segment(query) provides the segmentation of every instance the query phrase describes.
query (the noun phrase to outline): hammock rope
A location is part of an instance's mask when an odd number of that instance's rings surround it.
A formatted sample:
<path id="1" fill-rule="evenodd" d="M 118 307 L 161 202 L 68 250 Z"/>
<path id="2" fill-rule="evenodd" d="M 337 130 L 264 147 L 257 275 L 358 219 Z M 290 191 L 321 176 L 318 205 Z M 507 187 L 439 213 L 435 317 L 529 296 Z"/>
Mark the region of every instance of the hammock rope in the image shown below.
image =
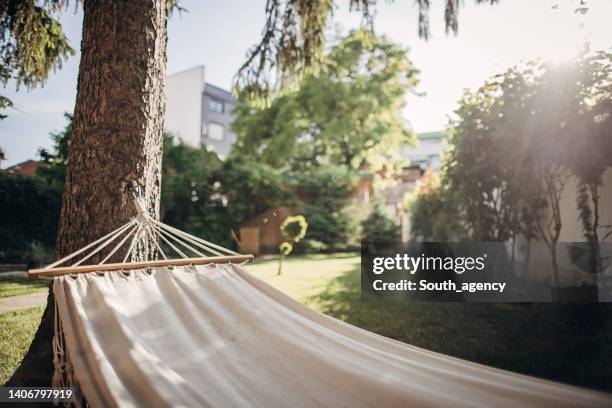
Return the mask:
<path id="1" fill-rule="evenodd" d="M 53 263 L 43 268 L 30 271 L 30 276 L 37 277 L 51 277 L 63 274 L 78 273 L 97 270 L 97 266 L 102 271 L 111 271 L 113 266 L 116 269 L 136 269 L 161 266 L 172 266 L 174 261 L 180 261 L 175 265 L 189 265 L 226 262 L 244 263 L 252 259 L 252 255 L 243 255 L 170 226 L 151 217 L 146 210 L 144 202 L 140 196 L 134 194 L 134 204 L 137 210 L 137 215 L 131 220 L 97 240 Z M 150 255 L 158 254 L 162 260 L 148 260 L 140 261 L 135 254 L 139 242 L 153 242 L 153 250 Z M 107 263 L 120 253 L 122 249 L 126 249 L 121 263 Z M 85 261 L 95 259 L 103 258 L 98 263 L 86 265 Z"/>

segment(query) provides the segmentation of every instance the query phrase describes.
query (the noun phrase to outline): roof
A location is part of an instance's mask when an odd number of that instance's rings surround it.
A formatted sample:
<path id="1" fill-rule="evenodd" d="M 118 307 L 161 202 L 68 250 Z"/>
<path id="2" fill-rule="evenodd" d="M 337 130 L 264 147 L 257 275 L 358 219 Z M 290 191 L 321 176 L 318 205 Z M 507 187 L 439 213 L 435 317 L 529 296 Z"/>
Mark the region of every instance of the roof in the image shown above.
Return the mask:
<path id="1" fill-rule="evenodd" d="M 400 156 L 404 159 L 408 160 L 411 165 L 418 165 L 423 168 L 424 168 L 434 165 L 439 167 L 440 159 L 440 155 L 445 149 L 448 136 L 446 131 L 437 131 L 433 132 L 417 133 L 417 145 L 406 145 L 400 148 Z"/>
<path id="2" fill-rule="evenodd" d="M 234 97 L 231 92 L 220 87 L 213 85 L 209 83 L 205 83 L 204 95 L 206 94 L 222 100 L 226 102 L 237 103 L 237 101 Z"/>
<path id="3" fill-rule="evenodd" d="M 240 223 L 240 227 L 262 227 L 273 226 L 273 228 L 278 229 L 278 225 L 284 221 L 287 216 L 300 214 L 301 212 L 298 207 L 282 206 L 268 208 L 268 209 L 261 213 L 256 214 L 248 218 Z"/>
<path id="4" fill-rule="evenodd" d="M 235 104 L 238 102 L 234 97 L 231 92 L 225 89 L 207 82 L 204 82 L 204 89 L 203 93 L 214 97 L 220 99 L 225 102 L 229 102 Z M 168 78 L 179 76 L 188 73 L 195 71 L 201 72 L 202 78 L 203 80 L 204 76 L 204 71 L 205 67 L 203 65 L 199 65 L 194 67 L 190 68 L 167 75 Z"/>
<path id="5" fill-rule="evenodd" d="M 433 139 L 446 139 L 448 135 L 447 135 L 446 131 L 435 131 L 431 132 L 418 133 L 416 137 L 420 140 Z"/>
<path id="6" fill-rule="evenodd" d="M 19 163 L 4 170 L 6 173 L 27 176 L 36 176 L 36 170 L 40 163 L 34 160 L 28 160 L 23 162 Z"/>

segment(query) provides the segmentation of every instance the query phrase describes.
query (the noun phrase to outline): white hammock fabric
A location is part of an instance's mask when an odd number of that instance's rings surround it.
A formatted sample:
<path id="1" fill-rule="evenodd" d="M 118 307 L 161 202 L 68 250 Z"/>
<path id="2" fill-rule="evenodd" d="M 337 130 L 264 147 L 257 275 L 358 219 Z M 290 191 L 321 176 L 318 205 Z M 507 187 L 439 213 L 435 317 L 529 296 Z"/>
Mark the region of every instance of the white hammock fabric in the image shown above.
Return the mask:
<path id="1" fill-rule="evenodd" d="M 242 266 L 231 265 L 161 268 L 148 273 L 139 269 L 128 273 L 84 274 L 56 278 L 53 287 L 61 325 L 56 331 L 56 381 L 68 373 L 70 382 L 78 384 L 89 404 L 94 407 L 472 407 L 611 407 L 612 399 L 609 395 L 511 373 L 449 357 L 391 340 L 357 328 L 311 310 L 251 275 Z"/>

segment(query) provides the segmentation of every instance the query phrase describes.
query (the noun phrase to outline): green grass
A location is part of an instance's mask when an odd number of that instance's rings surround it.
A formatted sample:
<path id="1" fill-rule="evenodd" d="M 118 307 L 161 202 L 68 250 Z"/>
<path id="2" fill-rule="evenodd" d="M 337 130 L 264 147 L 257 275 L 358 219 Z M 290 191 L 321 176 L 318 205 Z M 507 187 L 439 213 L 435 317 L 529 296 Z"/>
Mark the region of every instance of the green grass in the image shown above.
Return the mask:
<path id="1" fill-rule="evenodd" d="M 278 276 L 278 263 L 277 259 L 257 260 L 247 266 L 248 270 L 271 285 L 309 306 L 318 310 L 322 306 L 315 295 L 325 291 L 330 281 L 342 277 L 359 267 L 360 258 L 352 254 L 333 254 L 329 255 L 288 256 L 283 263 L 282 275 Z"/>
<path id="2" fill-rule="evenodd" d="M 304 257 L 290 256 L 285 263 L 282 276 L 276 276 L 277 262 L 272 260 L 257 262 L 247 268 L 253 273 L 284 292 L 319 311 L 367 330 L 410 344 L 445 354 L 517 372 L 593 388 L 612 390 L 612 343 L 610 335 L 612 328 L 609 320 L 610 310 L 606 305 L 564 306 L 553 304 L 510 304 L 422 302 L 381 304 L 360 301 L 360 272 L 359 257 L 354 255 L 322 255 Z"/>
<path id="3" fill-rule="evenodd" d="M 9 378 L 17 367 L 23 357 L 29 346 L 40 321 L 44 307 L 37 307 L 6 313 L 0 315 L 0 385 L 5 383 Z"/>
<path id="4" fill-rule="evenodd" d="M 26 277 L 16 276 L 0 276 L 0 298 L 22 295 L 47 290 L 50 281 L 40 280 L 30 280 Z"/>

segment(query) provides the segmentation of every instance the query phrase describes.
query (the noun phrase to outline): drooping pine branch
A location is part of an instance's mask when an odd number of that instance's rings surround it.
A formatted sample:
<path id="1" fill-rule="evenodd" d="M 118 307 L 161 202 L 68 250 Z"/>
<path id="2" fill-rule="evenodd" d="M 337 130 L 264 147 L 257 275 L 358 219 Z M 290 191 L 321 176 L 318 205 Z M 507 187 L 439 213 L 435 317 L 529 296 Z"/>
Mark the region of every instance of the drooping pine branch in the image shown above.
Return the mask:
<path id="1" fill-rule="evenodd" d="M 0 84 L 5 85 L 13 79 L 18 87 L 22 85 L 31 88 L 44 83 L 50 71 L 61 68 L 66 59 L 75 52 L 70 46 L 58 19 L 58 14 L 68 3 L 64 0 L 47 0 L 43 1 L 29 0 L 5 0 L 0 3 Z M 12 106 L 11 101 L 5 97 L 0 96 L 0 108 L 6 108 Z"/>
<path id="2" fill-rule="evenodd" d="M 0 85 L 6 86 L 10 80 L 14 80 L 17 87 L 24 86 L 29 89 L 44 84 L 50 72 L 61 69 L 67 58 L 75 54 L 75 50 L 71 47 L 59 20 L 59 15 L 73 3 L 75 8 L 80 1 L 60 0 L 1 0 L 0 5 Z M 187 10 L 179 5 L 179 0 L 166 0 L 169 12 L 183 12 Z M 0 95 L 0 112 L 12 107 L 12 101 L 4 96 Z M 0 113 L 0 120 L 7 116 Z"/>
<path id="3" fill-rule="evenodd" d="M 248 51 L 246 61 L 240 68 L 235 80 L 235 89 L 255 101 L 266 101 L 273 90 L 292 83 L 306 73 L 317 70 L 325 44 L 325 30 L 333 13 L 335 5 L 334 0 L 266 0 L 266 18 L 260 42 Z M 363 28 L 373 30 L 376 0 L 349 0 L 349 9 L 361 13 Z M 429 21 L 430 0 L 413 0 L 418 10 L 418 35 L 426 40 L 431 37 Z M 446 0 L 445 9 L 446 33 L 458 34 L 458 13 L 460 0 Z M 499 0 L 475 0 L 476 4 L 486 3 L 493 4 Z"/>

